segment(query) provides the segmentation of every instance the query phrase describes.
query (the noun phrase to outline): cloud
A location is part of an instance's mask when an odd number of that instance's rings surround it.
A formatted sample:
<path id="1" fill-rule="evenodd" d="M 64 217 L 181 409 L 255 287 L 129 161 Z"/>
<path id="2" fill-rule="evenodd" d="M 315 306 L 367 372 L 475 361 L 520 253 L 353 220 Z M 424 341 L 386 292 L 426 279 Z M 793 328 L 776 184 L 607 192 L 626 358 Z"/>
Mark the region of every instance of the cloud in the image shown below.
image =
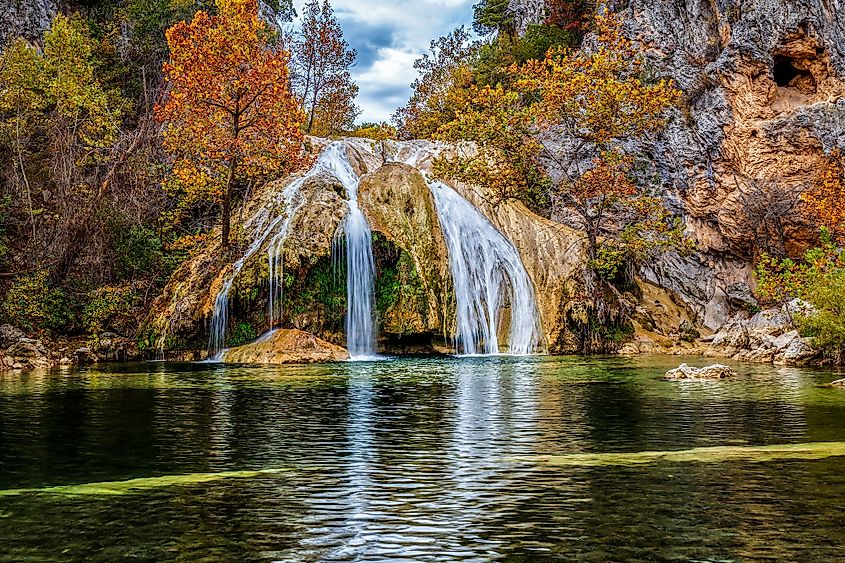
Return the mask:
<path id="1" fill-rule="evenodd" d="M 472 6 L 477 0 L 333 0 L 332 4 L 345 36 L 351 47 L 358 51 L 358 60 L 351 74 L 361 90 L 357 102 L 363 111 L 358 121 L 386 121 L 398 106 L 404 105 L 410 95 L 410 85 L 417 76 L 412 63 L 427 50 L 431 40 L 446 34 L 456 27 L 470 23 L 472 18 Z M 295 6 L 301 14 L 304 0 L 298 0 Z"/>

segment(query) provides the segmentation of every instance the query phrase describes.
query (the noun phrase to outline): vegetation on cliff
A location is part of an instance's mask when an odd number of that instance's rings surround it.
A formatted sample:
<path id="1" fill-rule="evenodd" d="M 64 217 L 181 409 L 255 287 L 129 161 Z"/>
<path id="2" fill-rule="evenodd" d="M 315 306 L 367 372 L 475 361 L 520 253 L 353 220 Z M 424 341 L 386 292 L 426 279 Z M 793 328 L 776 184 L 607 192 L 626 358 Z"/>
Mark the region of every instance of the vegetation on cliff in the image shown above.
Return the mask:
<path id="1" fill-rule="evenodd" d="M 0 141 L 11 165 L 3 168 L 0 201 L 0 306 L 7 320 L 34 333 L 79 334 L 113 331 L 131 336 L 176 267 L 220 224 L 221 208 L 224 219 L 259 184 L 301 165 L 305 125 L 322 132 L 331 114 L 333 133 L 348 127 L 355 113 L 352 101 L 357 91 L 347 72 L 339 78 L 333 66 L 301 74 L 307 49 L 332 57 L 341 48 L 347 70 L 353 59 L 327 1 L 317 11 L 318 34 L 303 32 L 289 38 L 277 24 L 291 20 L 295 13 L 289 0 L 259 3 L 254 0 L 100 0 L 65 3 L 40 42 L 13 38 L 0 53 Z M 313 89 L 289 90 L 304 81 L 329 84 L 314 98 Z M 342 110 L 324 111 L 343 89 Z M 238 246 L 245 241 L 237 224 L 230 239 Z M 306 116 L 306 95 L 320 106 Z"/>

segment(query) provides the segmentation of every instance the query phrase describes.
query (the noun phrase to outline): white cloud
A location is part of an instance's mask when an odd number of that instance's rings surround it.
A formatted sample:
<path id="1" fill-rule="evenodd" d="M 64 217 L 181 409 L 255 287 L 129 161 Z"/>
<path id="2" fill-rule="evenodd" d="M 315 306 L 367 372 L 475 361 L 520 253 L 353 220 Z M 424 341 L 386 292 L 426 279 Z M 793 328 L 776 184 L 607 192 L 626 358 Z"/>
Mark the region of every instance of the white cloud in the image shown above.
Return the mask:
<path id="1" fill-rule="evenodd" d="M 332 4 L 347 40 L 359 53 L 359 62 L 351 72 L 361 91 L 357 101 L 363 110 L 359 121 L 386 121 L 397 107 L 404 104 L 410 94 L 410 85 L 416 75 L 412 62 L 427 51 L 431 40 L 446 34 L 456 27 L 471 22 L 472 6 L 478 0 L 334 0 Z M 301 14 L 304 0 L 297 0 L 296 7 Z"/>

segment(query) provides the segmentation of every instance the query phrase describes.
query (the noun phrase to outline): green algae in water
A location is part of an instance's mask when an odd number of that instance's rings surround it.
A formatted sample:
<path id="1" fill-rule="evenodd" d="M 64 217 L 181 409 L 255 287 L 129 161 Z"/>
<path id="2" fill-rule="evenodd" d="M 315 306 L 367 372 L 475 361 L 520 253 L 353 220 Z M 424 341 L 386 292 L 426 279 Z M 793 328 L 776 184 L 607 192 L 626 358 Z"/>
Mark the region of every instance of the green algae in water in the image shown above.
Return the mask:
<path id="1" fill-rule="evenodd" d="M 633 466 L 651 464 L 661 462 L 684 463 L 718 463 L 736 461 L 759 463 L 780 460 L 819 460 L 831 457 L 845 456 L 845 442 L 813 442 L 809 443 L 757 446 L 724 446 L 695 448 L 686 450 L 629 452 L 587 453 L 568 454 L 555 456 L 543 456 L 511 458 L 514 462 L 534 462 L 558 466 L 598 467 L 603 466 Z"/>
<path id="2" fill-rule="evenodd" d="M 281 474 L 290 469 L 273 469 L 247 470 L 169 475 L 154 477 L 139 478 L 121 481 L 100 482 L 37 488 L 28 488 L 0 490 L 0 497 L 35 493 L 76 496 L 99 495 L 122 495 L 154 489 L 176 486 L 186 486 L 233 478 L 253 478 Z"/>

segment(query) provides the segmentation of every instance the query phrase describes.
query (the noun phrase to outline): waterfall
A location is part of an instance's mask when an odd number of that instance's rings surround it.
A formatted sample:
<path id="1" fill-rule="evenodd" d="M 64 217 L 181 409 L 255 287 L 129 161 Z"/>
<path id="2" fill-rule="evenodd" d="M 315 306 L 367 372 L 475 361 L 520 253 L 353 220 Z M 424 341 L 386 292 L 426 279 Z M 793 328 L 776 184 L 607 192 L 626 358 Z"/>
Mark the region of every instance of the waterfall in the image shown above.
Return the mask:
<path id="1" fill-rule="evenodd" d="M 270 234 L 285 218 L 284 214 L 272 218 L 265 207 L 245 222 L 247 228 L 254 224 L 252 235 L 253 241 L 247 249 L 243 256 L 234 263 L 231 275 L 224 281 L 215 299 L 210 330 L 208 349 L 208 355 L 210 359 L 219 360 L 225 348 L 228 322 L 229 293 L 235 279 L 242 269 L 246 261 L 259 249 Z M 299 184 L 295 182 L 284 191 L 287 192 L 293 188 L 298 192 Z M 293 190 L 289 201 L 293 201 Z M 293 211 L 286 208 L 286 214 Z"/>
<path id="2" fill-rule="evenodd" d="M 429 181 L 429 187 L 435 201 L 438 216 L 448 249 L 457 309 L 456 347 L 461 354 L 500 354 L 499 336 L 505 306 L 509 304 L 510 324 L 507 352 L 511 354 L 529 354 L 541 347 L 542 337 L 533 285 L 514 246 L 490 222 L 478 209 L 449 186 L 437 181 Z"/>
<path id="3" fill-rule="evenodd" d="M 330 165 L 330 171 L 341 183 L 347 192 L 348 204 L 348 211 L 343 224 L 346 246 L 347 282 L 347 310 L 346 321 L 347 349 L 351 359 L 364 359 L 376 357 L 375 296 L 375 267 L 372 248 L 372 231 L 358 203 L 358 186 L 359 180 L 347 158 L 344 147 L 341 143 L 333 143 L 324 152 Z"/>

